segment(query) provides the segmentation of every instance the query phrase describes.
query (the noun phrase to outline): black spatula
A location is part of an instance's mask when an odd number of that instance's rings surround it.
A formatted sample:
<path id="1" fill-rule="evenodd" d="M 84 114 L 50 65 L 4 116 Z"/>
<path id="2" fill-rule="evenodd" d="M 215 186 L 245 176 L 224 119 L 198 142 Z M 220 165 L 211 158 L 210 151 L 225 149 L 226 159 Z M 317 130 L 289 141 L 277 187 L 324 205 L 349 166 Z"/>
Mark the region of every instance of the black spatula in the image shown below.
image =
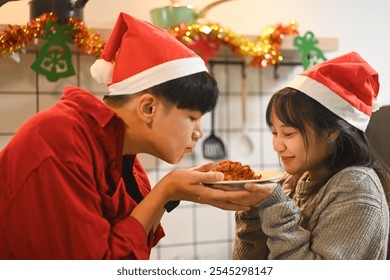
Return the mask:
<path id="1" fill-rule="evenodd" d="M 211 134 L 204 140 L 203 145 L 203 154 L 204 158 L 211 159 L 221 159 L 225 157 L 226 153 L 224 144 L 221 139 L 216 136 L 214 130 L 214 110 L 212 110 L 211 115 Z"/>
<path id="2" fill-rule="evenodd" d="M 211 112 L 211 132 L 209 136 L 204 140 L 203 145 L 203 154 L 204 158 L 215 160 L 216 159 L 221 159 L 225 157 L 226 153 L 224 144 L 221 139 L 216 136 L 215 133 L 214 125 L 215 119 L 215 113 L 214 108 Z M 210 74 L 214 76 L 213 69 L 213 63 L 210 62 Z"/>

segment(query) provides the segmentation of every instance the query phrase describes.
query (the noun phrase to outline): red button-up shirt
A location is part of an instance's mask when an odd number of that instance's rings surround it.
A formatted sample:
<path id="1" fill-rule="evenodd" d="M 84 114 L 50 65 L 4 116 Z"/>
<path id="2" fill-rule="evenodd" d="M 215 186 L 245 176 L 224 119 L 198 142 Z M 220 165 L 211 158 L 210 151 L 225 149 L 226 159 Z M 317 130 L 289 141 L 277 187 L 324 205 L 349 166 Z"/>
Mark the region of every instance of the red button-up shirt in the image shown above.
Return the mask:
<path id="1" fill-rule="evenodd" d="M 100 100 L 89 93 L 77 87 L 66 87 L 60 102 L 49 109 L 36 114 L 21 127 L 9 143 L 0 153 L 0 259 L 149 259 L 151 249 L 164 234 L 161 226 L 153 233 L 147 234 L 141 224 L 134 218 L 129 215 L 139 202 L 151 189 L 146 173 L 138 159 L 133 156 L 122 156 L 125 129 L 123 121 Z M 127 170 L 122 170 L 123 165 Z"/>

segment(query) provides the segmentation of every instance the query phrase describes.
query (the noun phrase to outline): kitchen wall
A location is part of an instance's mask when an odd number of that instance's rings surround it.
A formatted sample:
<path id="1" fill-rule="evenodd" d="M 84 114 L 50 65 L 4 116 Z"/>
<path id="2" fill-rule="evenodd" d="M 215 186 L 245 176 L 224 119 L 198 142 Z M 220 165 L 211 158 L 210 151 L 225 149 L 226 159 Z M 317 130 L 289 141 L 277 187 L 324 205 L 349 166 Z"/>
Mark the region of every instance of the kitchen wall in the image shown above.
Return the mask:
<path id="1" fill-rule="evenodd" d="M 385 26 L 389 26 L 387 13 L 390 9 L 387 1 L 374 0 L 369 2 L 329 0 L 325 2 L 305 0 L 291 1 L 272 1 L 242 0 L 228 3 L 209 13 L 208 18 L 230 27 L 242 34 L 257 34 L 264 26 L 280 22 L 285 23 L 293 17 L 301 24 L 301 31 L 311 30 L 319 37 L 335 37 L 339 39 L 339 51 L 324 54 L 329 57 L 352 50 L 357 50 L 382 73 L 383 78 L 390 75 L 388 64 L 390 56 L 384 51 L 389 42 L 383 35 Z M 243 154 L 240 150 L 242 132 L 240 128 L 242 124 L 241 113 L 241 65 L 226 63 L 217 63 L 214 69 L 215 75 L 221 90 L 221 96 L 216 111 L 216 133 L 226 145 L 228 159 L 243 161 L 256 169 L 266 169 L 279 170 L 280 166 L 277 158 L 272 149 L 271 136 L 264 122 L 265 107 L 272 93 L 281 87 L 302 70 L 302 66 L 283 66 L 278 68 L 279 79 L 274 79 L 274 68 L 257 69 L 247 68 L 248 102 L 248 115 L 247 128 L 255 149 L 249 154 Z M 87 89 L 100 97 L 106 92 L 105 88 L 96 84 L 89 76 L 89 66 L 94 62 L 93 58 L 83 54 L 74 54 L 72 60 L 77 72 L 76 76 L 60 80 L 56 83 L 48 82 L 45 77 L 38 75 L 29 68 L 37 54 L 30 53 L 21 55 L 21 62 L 17 63 L 9 58 L 0 58 L 0 149 L 4 147 L 21 124 L 33 114 L 50 106 L 59 99 L 64 85 L 75 84 Z M 152 259 L 229 259 L 234 235 L 234 213 L 220 210 L 212 207 L 183 202 L 172 212 L 164 216 L 163 223 L 167 235 L 153 251 Z M 167 5 L 166 1 L 116 1 L 107 5 L 107 0 L 92 0 L 87 3 L 84 20 L 92 26 L 108 28 L 112 27 L 119 11 L 124 11 L 148 20 L 150 8 Z M 149 174 L 152 185 L 173 168 L 191 167 L 205 162 L 202 152 L 203 140 L 210 134 L 210 113 L 203 118 L 204 139 L 200 140 L 193 154 L 186 157 L 178 166 L 173 166 L 146 155 L 139 155 Z M 0 23 L 12 23 L 24 24 L 29 20 L 26 1 L 8 3 L 0 8 Z M 382 94 L 384 103 L 389 103 L 390 80 L 382 79 Z M 212 1 L 193 1 L 197 6 L 201 7 Z M 222 62 L 226 61 L 230 62 L 232 58 L 219 57 L 218 61 Z M 181 1 L 186 5 L 192 1 Z"/>

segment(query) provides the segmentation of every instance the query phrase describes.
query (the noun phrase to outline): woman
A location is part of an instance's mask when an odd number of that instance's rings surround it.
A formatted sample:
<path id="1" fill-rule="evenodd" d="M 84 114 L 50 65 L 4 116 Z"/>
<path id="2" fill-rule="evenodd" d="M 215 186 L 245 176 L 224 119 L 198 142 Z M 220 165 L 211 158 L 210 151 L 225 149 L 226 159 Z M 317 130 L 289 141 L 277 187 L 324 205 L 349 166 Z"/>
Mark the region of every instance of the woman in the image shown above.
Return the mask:
<path id="1" fill-rule="evenodd" d="M 247 184 L 245 188 L 253 192 L 251 201 L 258 201 L 250 211 L 239 211 L 236 215 L 236 237 L 233 255 L 234 259 L 385 259 L 388 253 L 389 215 L 388 207 L 390 182 L 389 170 L 373 152 L 364 134 L 379 90 L 378 74 L 357 53 L 353 52 L 312 67 L 297 77 L 285 88 L 275 93 L 269 102 L 266 114 L 267 123 L 272 130 L 274 150 L 278 153 L 287 175 L 282 183 L 265 185 Z"/>

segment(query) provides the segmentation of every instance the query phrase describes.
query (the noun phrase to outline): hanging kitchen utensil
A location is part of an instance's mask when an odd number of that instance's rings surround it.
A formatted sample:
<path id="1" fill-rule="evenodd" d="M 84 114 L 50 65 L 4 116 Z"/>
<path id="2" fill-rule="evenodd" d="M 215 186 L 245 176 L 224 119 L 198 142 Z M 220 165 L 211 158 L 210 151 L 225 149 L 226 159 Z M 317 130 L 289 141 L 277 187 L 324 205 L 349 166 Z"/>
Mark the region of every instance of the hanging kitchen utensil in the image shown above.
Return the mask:
<path id="1" fill-rule="evenodd" d="M 67 22 L 71 18 L 75 17 L 82 20 L 83 18 L 83 9 L 88 0 L 33 0 L 29 1 L 30 9 L 30 21 L 42 15 L 43 14 L 52 12 L 58 16 L 59 22 Z"/>
<path id="2" fill-rule="evenodd" d="M 204 7 L 199 12 L 192 8 L 192 6 L 181 6 L 177 4 L 180 1 L 171 1 L 171 4 L 172 5 L 160 8 L 155 8 L 150 11 L 151 18 L 153 23 L 158 26 L 162 28 L 166 29 L 170 27 L 178 25 L 182 23 L 195 23 L 199 19 L 204 18 L 209 10 L 225 2 L 231 1 L 233 0 L 218 0 L 220 1 L 215 1 Z"/>
<path id="3" fill-rule="evenodd" d="M 224 144 L 221 139 L 216 136 L 215 133 L 215 107 L 211 112 L 211 131 L 209 136 L 204 140 L 203 145 L 203 157 L 209 159 L 216 160 L 224 158 L 226 156 L 226 152 Z M 214 75 L 213 69 L 215 65 L 211 62 L 209 63 L 210 67 L 210 73 L 213 77 Z"/>
<path id="4" fill-rule="evenodd" d="M 239 139 L 238 149 L 242 154 L 246 155 L 250 155 L 253 151 L 253 143 L 247 131 L 247 84 L 246 65 L 244 60 L 241 67 L 241 86 L 242 108 L 242 134 L 240 138 Z"/>
<path id="5" fill-rule="evenodd" d="M 219 138 L 215 135 L 214 126 L 214 110 L 212 110 L 211 113 L 211 134 L 204 140 L 203 145 L 203 154 L 204 158 L 211 159 L 220 159 L 224 158 L 226 154 L 224 144 L 220 138 Z"/>
<path id="6" fill-rule="evenodd" d="M 8 2 L 15 1 L 20 1 L 18 0 L 0 0 L 0 7 L 3 5 Z"/>

